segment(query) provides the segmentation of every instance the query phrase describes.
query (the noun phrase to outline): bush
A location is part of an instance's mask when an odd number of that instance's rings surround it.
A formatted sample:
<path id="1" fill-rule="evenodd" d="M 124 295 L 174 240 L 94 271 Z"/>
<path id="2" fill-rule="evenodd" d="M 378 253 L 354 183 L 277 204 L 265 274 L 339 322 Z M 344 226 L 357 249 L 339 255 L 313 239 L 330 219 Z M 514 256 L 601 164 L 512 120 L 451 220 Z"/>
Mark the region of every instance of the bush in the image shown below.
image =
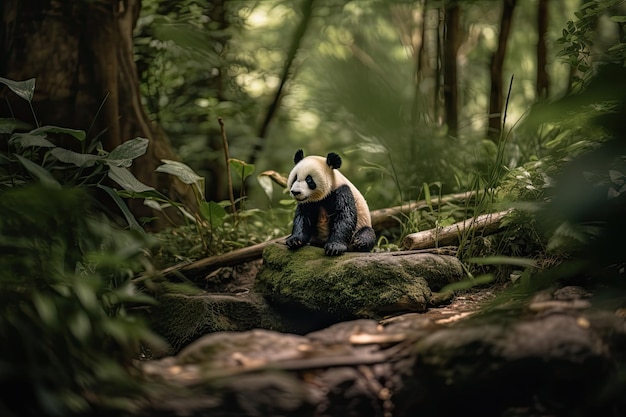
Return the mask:
<path id="1" fill-rule="evenodd" d="M 0 332 L 3 342 L 0 358 L 0 414 L 5 416 L 95 414 L 96 409 L 128 409 L 132 404 L 132 398 L 141 389 L 137 379 L 132 377 L 131 359 L 139 357 L 142 343 L 159 343 L 157 339 L 138 317 L 136 308 L 151 303 L 152 299 L 140 293 L 132 279 L 147 265 L 144 250 L 148 243 L 144 234 L 115 229 L 103 218 L 96 218 L 89 214 L 92 200 L 82 190 L 53 188 L 42 185 L 30 185 L 9 189 L 0 193 L 0 296 Z"/>

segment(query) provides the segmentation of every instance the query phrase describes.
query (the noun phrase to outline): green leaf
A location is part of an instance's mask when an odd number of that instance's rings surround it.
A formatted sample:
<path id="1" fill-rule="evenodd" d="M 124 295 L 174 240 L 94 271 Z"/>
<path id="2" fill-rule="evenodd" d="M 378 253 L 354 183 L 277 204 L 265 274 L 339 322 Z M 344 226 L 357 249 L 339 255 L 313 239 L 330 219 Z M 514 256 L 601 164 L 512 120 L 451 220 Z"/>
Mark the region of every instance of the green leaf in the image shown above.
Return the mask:
<path id="1" fill-rule="evenodd" d="M 621 23 L 625 23 L 626 21 L 626 16 L 611 16 L 610 19 L 616 22 Z"/>
<path id="2" fill-rule="evenodd" d="M 199 205 L 199 209 L 201 214 L 205 220 L 209 222 L 212 228 L 219 227 L 223 223 L 224 219 L 227 214 L 225 209 L 217 203 L 212 201 L 210 202 L 202 201 Z"/>
<path id="3" fill-rule="evenodd" d="M 0 77 L 0 83 L 4 84 L 16 94 L 27 101 L 31 102 L 34 95 L 35 85 L 35 79 L 33 78 L 23 81 L 15 81 Z"/>
<path id="4" fill-rule="evenodd" d="M 95 311 L 99 308 L 99 304 L 94 289 L 83 280 L 76 280 L 73 284 L 73 289 L 78 299 L 86 311 Z"/>
<path id="5" fill-rule="evenodd" d="M 612 52 L 622 50 L 620 49 L 625 49 L 626 51 L 626 43 L 625 43 L 621 42 L 623 43 L 618 43 L 612 46 L 608 49 L 608 52 Z"/>
<path id="6" fill-rule="evenodd" d="M 82 342 L 86 340 L 89 335 L 91 331 L 91 325 L 88 315 L 81 311 L 77 311 L 73 316 L 70 316 L 66 323 L 69 329 L 76 339 Z"/>
<path id="7" fill-rule="evenodd" d="M 590 1 L 581 5 L 580 9 L 583 10 L 584 10 L 590 7 L 594 7 L 596 4 L 596 2 L 594 1 Z"/>
<path id="8" fill-rule="evenodd" d="M 609 170 L 609 177 L 611 181 L 612 182 L 618 184 L 624 184 L 626 177 L 622 172 L 615 170 Z"/>
<path id="9" fill-rule="evenodd" d="M 182 23 L 170 23 L 166 22 L 154 26 L 154 37 L 163 41 L 170 41 L 182 48 L 192 53 L 205 59 L 207 64 L 217 65 L 219 62 L 219 56 L 208 46 L 213 44 L 213 39 L 209 33 L 190 24 Z"/>
<path id="10" fill-rule="evenodd" d="M 431 211 L 433 210 L 432 205 L 431 195 L 429 186 L 428 184 L 424 182 L 423 184 L 424 196 L 425 194 L 424 201 L 425 199 L 427 205 L 430 209 Z"/>
<path id="11" fill-rule="evenodd" d="M 131 229 L 143 232 L 143 228 L 139 225 L 135 218 L 130 211 L 127 206 L 114 189 L 103 185 L 98 185 L 98 188 L 102 189 L 110 196 L 120 209 L 125 217 L 128 224 Z"/>
<path id="12" fill-rule="evenodd" d="M 491 256 L 489 257 L 475 258 L 471 258 L 466 261 L 469 262 L 481 265 L 511 265 L 523 267 L 533 268 L 537 266 L 535 261 L 531 259 L 527 258 L 518 257 L 500 256 Z"/>
<path id="13" fill-rule="evenodd" d="M 8 118 L 0 118 L 0 134 L 9 134 L 13 132 L 16 128 L 17 123 L 14 119 Z"/>
<path id="14" fill-rule="evenodd" d="M 61 185 L 59 183 L 46 169 L 39 165 L 19 155 L 15 155 L 18 159 L 21 164 L 35 177 L 41 181 L 41 183 L 50 186 L 54 188 L 61 189 Z"/>
<path id="15" fill-rule="evenodd" d="M 263 190 L 270 200 L 272 199 L 273 193 L 273 187 L 271 178 L 265 175 L 260 174 L 257 176 L 257 180 L 259 184 Z"/>
<path id="16" fill-rule="evenodd" d="M 449 284 L 444 287 L 439 291 L 444 293 L 446 292 L 466 290 L 475 286 L 491 283 L 495 278 L 493 274 L 486 274 L 473 278 L 467 279 Z"/>
<path id="17" fill-rule="evenodd" d="M 238 159 L 230 158 L 229 163 L 233 171 L 237 173 L 242 180 L 244 180 L 253 173 L 255 168 L 254 165 L 249 164 L 243 161 Z"/>
<path id="18" fill-rule="evenodd" d="M 138 193 L 155 190 L 154 188 L 140 182 L 127 168 L 122 168 L 111 164 L 108 176 L 125 190 Z"/>
<path id="19" fill-rule="evenodd" d="M 183 183 L 188 184 L 204 183 L 204 178 L 198 175 L 188 166 L 181 162 L 170 160 L 162 159 L 163 165 L 160 165 L 156 170 L 156 172 L 166 173 L 175 176 L 180 179 Z"/>
<path id="20" fill-rule="evenodd" d="M 35 135 L 28 133 L 18 133 L 13 135 L 9 141 L 10 144 L 18 145 L 24 148 L 31 147 L 36 147 L 53 148 L 57 146 L 45 138 L 45 136 Z"/>
<path id="21" fill-rule="evenodd" d="M 57 133 L 68 134 L 81 141 L 85 139 L 86 135 L 85 131 L 73 129 L 47 125 L 35 129 L 29 132 L 30 134 L 37 135 L 43 134 L 44 137 L 46 133 Z"/>
<path id="22" fill-rule="evenodd" d="M 387 149 L 383 146 L 378 144 L 372 143 L 364 143 L 357 145 L 357 146 L 360 151 L 369 153 L 374 154 L 384 154 L 388 153 Z"/>
<path id="23" fill-rule="evenodd" d="M 549 141 L 545 144 L 545 147 L 549 149 L 557 146 L 563 144 L 565 140 L 569 138 L 571 136 L 572 132 L 568 129 L 569 130 L 565 130 L 560 133 L 553 139 Z"/>
<path id="24" fill-rule="evenodd" d="M 147 150 L 149 140 L 145 138 L 139 138 L 139 137 L 125 142 L 113 149 L 105 159 L 106 163 L 112 166 L 123 167 L 127 167 L 131 166 L 133 160 L 143 155 Z"/>
<path id="25" fill-rule="evenodd" d="M 49 152 L 60 161 L 66 163 L 72 164 L 81 167 L 87 167 L 92 166 L 99 160 L 104 158 L 101 156 L 89 154 L 83 154 L 72 151 L 64 148 L 56 147 Z"/>
<path id="26" fill-rule="evenodd" d="M 42 322 L 49 326 L 53 326 L 57 324 L 57 310 L 55 305 L 51 297 L 43 295 L 37 292 L 33 294 L 32 299 L 33 303 Z"/>
<path id="27" fill-rule="evenodd" d="M 149 207 L 153 208 L 155 207 L 153 203 L 148 204 L 148 200 L 152 201 L 157 204 L 163 204 L 168 207 L 173 206 L 178 206 L 176 203 L 170 200 L 164 195 L 160 193 L 155 189 L 151 189 L 151 190 L 139 192 L 135 192 L 126 190 L 116 190 L 118 195 L 123 198 L 130 198 L 145 199 L 144 204 L 148 205 Z M 160 207 L 159 210 L 160 212 L 162 207 Z"/>

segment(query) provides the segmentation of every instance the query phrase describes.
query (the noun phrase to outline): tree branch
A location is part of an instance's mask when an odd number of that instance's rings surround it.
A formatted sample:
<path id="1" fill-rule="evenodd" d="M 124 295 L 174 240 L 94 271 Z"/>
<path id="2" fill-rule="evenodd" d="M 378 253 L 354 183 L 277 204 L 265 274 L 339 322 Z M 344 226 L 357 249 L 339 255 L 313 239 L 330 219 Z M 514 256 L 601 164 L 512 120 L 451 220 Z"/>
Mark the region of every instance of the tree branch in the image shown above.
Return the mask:
<path id="1" fill-rule="evenodd" d="M 313 4 L 315 0 L 306 0 L 302 7 L 302 19 L 294 34 L 293 41 L 289 50 L 279 85 L 274 96 L 273 100 L 269 106 L 266 114 L 259 130 L 258 136 L 261 140 L 255 143 L 249 163 L 254 164 L 259 153 L 262 149 L 262 143 L 266 136 L 270 124 L 278 110 L 282 99 L 285 86 L 288 81 L 292 71 L 293 63 L 301 46 L 305 34 L 311 20 Z"/>

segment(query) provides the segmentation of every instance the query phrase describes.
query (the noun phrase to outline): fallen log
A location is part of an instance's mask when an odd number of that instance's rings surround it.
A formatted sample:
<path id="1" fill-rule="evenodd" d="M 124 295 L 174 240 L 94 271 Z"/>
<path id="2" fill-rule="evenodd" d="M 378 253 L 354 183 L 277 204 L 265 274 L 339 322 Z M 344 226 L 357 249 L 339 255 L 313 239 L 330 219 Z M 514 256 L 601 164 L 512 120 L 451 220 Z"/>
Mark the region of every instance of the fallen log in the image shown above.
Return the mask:
<path id="1" fill-rule="evenodd" d="M 284 241 L 288 236 L 278 238 L 222 254 L 208 257 L 189 263 L 175 265 L 161 271 L 161 275 L 168 276 L 182 274 L 185 278 L 195 281 L 203 279 L 209 272 L 222 267 L 237 265 L 261 258 L 264 249 L 271 244 Z M 412 211 L 427 207 L 436 208 L 451 202 L 468 200 L 477 196 L 475 191 L 448 195 L 428 201 L 424 200 L 415 201 L 393 207 L 371 211 L 372 225 L 377 232 L 396 225 L 401 221 L 400 217 L 408 214 Z M 433 240 L 431 244 L 420 247 L 420 249 L 425 249 L 444 246 L 443 244 Z M 271 176 L 268 172 L 266 176 Z"/>
<path id="2" fill-rule="evenodd" d="M 490 213 L 461 221 L 449 226 L 436 228 L 407 235 L 403 240 L 403 247 L 408 250 L 421 249 L 458 244 L 463 234 L 470 232 L 485 235 L 493 234 L 499 231 L 502 227 L 502 223 L 505 217 L 511 213 L 513 209 L 509 209 L 498 213 Z"/>
<path id="3" fill-rule="evenodd" d="M 446 204 L 453 202 L 461 202 L 470 200 L 479 196 L 475 190 L 467 192 L 447 195 L 440 197 L 431 199 L 430 201 L 426 200 L 412 201 L 406 203 L 398 206 L 375 210 L 371 211 L 372 227 L 377 231 L 383 230 L 400 224 L 403 216 L 407 216 L 414 211 L 429 207 L 433 209 L 437 209 Z"/>
<path id="4" fill-rule="evenodd" d="M 161 271 L 161 275 L 165 276 L 181 274 L 186 278 L 195 281 L 199 279 L 203 279 L 207 273 L 221 267 L 232 266 L 255 260 L 261 258 L 264 249 L 268 246 L 275 243 L 284 243 L 285 237 L 279 238 L 235 250 L 222 254 L 201 259 L 190 263 L 174 265 Z"/>

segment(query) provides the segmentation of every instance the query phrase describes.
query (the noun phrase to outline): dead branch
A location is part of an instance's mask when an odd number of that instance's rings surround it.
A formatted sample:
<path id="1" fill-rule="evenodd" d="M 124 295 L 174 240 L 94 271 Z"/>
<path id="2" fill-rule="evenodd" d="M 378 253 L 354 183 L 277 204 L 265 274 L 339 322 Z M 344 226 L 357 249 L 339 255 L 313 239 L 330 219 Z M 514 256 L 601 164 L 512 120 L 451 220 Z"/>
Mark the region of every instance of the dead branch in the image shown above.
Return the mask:
<path id="1" fill-rule="evenodd" d="M 262 258 L 263 251 L 268 245 L 279 242 L 284 242 L 287 236 L 279 238 L 226 253 L 201 259 L 197 261 L 185 264 L 178 264 L 161 271 L 161 275 L 166 276 L 181 274 L 191 281 L 203 280 L 208 273 L 221 267 L 232 266 Z M 372 225 L 377 232 L 397 225 L 402 221 L 401 217 L 407 215 L 412 211 L 429 207 L 436 209 L 449 202 L 469 200 L 476 197 L 477 192 L 469 192 L 449 195 L 434 199 L 428 203 L 426 200 L 414 201 L 398 206 L 371 211 Z M 283 176 L 272 171 L 261 173 L 270 177 L 278 184 L 282 185 Z M 433 240 L 433 244 L 421 248 L 432 248 L 437 246 L 437 242 Z M 445 246 L 443 242 L 439 241 L 438 246 Z M 389 252 L 394 255 L 398 252 Z"/>
<path id="2" fill-rule="evenodd" d="M 446 227 L 440 227 L 407 235 L 403 241 L 403 246 L 407 249 L 422 249 L 440 246 L 451 245 L 458 243 L 462 235 L 468 232 L 479 233 L 483 235 L 493 234 L 501 230 L 503 219 L 512 212 L 512 209 L 500 212 L 487 214 L 465 220 Z"/>
<path id="3" fill-rule="evenodd" d="M 186 264 L 178 264 L 161 271 L 160 275 L 167 276 L 181 274 L 193 281 L 198 281 L 204 279 L 205 275 L 214 270 L 221 267 L 237 265 L 255 260 L 261 258 L 264 249 L 268 246 L 275 243 L 284 242 L 286 237 L 282 237 L 276 239 L 231 251 L 224 254 L 204 258 L 197 261 Z"/>
<path id="4" fill-rule="evenodd" d="M 259 176 L 266 176 L 268 177 L 277 184 L 282 187 L 285 188 L 287 187 L 287 178 L 279 173 L 273 170 L 268 170 L 259 174 Z"/>

